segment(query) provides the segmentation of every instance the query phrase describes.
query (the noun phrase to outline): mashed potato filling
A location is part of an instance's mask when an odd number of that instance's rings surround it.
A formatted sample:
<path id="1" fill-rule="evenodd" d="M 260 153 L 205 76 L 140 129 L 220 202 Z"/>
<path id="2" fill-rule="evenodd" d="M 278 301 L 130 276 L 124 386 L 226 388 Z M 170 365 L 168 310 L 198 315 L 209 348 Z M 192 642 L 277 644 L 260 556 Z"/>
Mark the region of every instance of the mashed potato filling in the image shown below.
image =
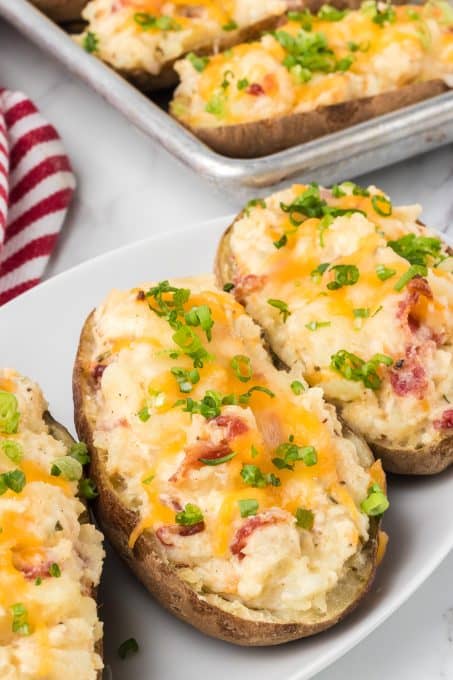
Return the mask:
<path id="1" fill-rule="evenodd" d="M 76 496 L 77 483 L 50 472 L 69 454 L 63 443 L 53 438 L 43 418 L 47 405 L 37 385 L 11 370 L 3 369 L 0 373 L 0 666 L 1 680 L 31 680 L 38 677 L 44 680 L 96 680 L 103 662 L 96 650 L 96 643 L 102 638 L 102 625 L 98 619 L 93 590 L 99 582 L 104 553 L 100 533 L 90 524 L 80 524 L 80 516 L 86 510 Z"/>
<path id="2" fill-rule="evenodd" d="M 188 52 L 209 46 L 213 48 L 234 38 L 238 31 L 272 17 L 282 15 L 288 4 L 283 0 L 197 0 L 193 2 L 185 0 L 92 0 L 85 7 L 82 16 L 88 23 L 88 28 L 76 39 L 85 48 L 119 70 L 132 71 L 143 71 L 157 76 L 164 65 Z"/>
<path id="3" fill-rule="evenodd" d="M 152 528 L 169 560 L 176 565 L 181 577 L 200 593 L 268 612 L 283 619 L 311 609 L 326 610 L 326 596 L 346 572 L 349 559 L 357 555 L 368 538 L 369 518 L 363 508 L 373 482 L 385 485 L 378 463 L 372 466 L 368 451 L 343 435 L 333 408 L 325 404 L 320 388 L 309 388 L 296 369 L 289 374 L 275 370 L 262 346 L 259 329 L 229 294 L 214 289 L 210 276 L 173 282 L 162 282 L 126 291 L 113 291 L 95 313 L 95 348 L 90 369 L 98 381 L 94 446 L 106 451 L 106 470 L 123 503 L 137 512 L 140 519 L 130 539 L 131 547 L 144 529 Z"/>
<path id="4" fill-rule="evenodd" d="M 288 366 L 301 366 L 308 383 L 321 386 L 328 398 L 339 403 L 346 421 L 372 441 L 390 441 L 394 445 L 417 447 L 438 441 L 449 427 L 450 404 L 453 399 L 452 320 L 453 285 L 452 260 L 442 242 L 418 221 L 422 209 L 418 206 L 393 207 L 388 197 L 374 187 L 364 189 L 349 182 L 329 191 L 315 186 L 296 185 L 248 208 L 232 229 L 230 243 L 236 294 L 245 302 L 247 310 L 266 332 L 273 347 Z M 273 299 L 281 301 L 275 308 L 269 301 Z"/>
<path id="5" fill-rule="evenodd" d="M 371 1 L 363 2 L 361 9 L 354 11 L 341 11 L 325 5 L 315 17 L 308 12 L 291 12 L 287 22 L 272 33 L 263 35 L 260 41 L 236 46 L 226 52 L 212 56 L 202 62 L 187 58 L 176 63 L 175 68 L 181 79 L 171 105 L 171 112 L 184 123 L 194 127 L 213 127 L 251 122 L 278 116 L 305 112 L 359 98 L 375 96 L 414 83 L 443 78 L 448 85 L 453 86 L 453 10 L 445 0 L 434 0 L 421 6 L 410 5 L 392 6 Z"/>

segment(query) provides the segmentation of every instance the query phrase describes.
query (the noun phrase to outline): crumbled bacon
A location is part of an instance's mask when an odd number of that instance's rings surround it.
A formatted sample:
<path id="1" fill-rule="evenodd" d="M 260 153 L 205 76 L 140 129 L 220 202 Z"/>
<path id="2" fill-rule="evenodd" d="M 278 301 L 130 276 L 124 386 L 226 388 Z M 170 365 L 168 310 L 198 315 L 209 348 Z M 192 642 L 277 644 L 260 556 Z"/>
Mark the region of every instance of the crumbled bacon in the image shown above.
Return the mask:
<path id="1" fill-rule="evenodd" d="M 453 409 L 451 408 L 445 410 L 442 414 L 440 419 L 434 421 L 434 427 L 439 430 L 444 429 L 453 429 Z"/>
<path id="2" fill-rule="evenodd" d="M 50 576 L 50 572 L 49 572 L 52 562 L 48 561 L 43 562 L 34 565 L 30 564 L 24 564 L 20 562 L 18 564 L 15 560 L 15 566 L 24 576 L 28 580 L 34 580 L 38 578 L 46 578 Z"/>
<path id="3" fill-rule="evenodd" d="M 281 517 L 276 514 L 266 513 L 268 514 L 259 514 L 248 519 L 239 529 L 236 533 L 230 548 L 232 554 L 237 556 L 239 560 L 244 559 L 245 555 L 243 551 L 247 544 L 249 538 L 255 530 L 283 521 L 283 517 Z"/>
<path id="4" fill-rule="evenodd" d="M 406 325 L 412 334 L 418 332 L 421 326 L 420 321 L 414 314 L 415 308 L 421 297 L 432 300 L 433 296 L 431 289 L 427 280 L 420 276 L 416 276 L 407 283 L 407 292 L 405 298 L 399 302 L 397 316 L 402 321 L 403 325 Z"/>
<path id="5" fill-rule="evenodd" d="M 92 376 L 96 383 L 99 383 L 105 370 L 107 366 L 103 364 L 97 364 L 93 367 L 92 372 Z"/>
<path id="6" fill-rule="evenodd" d="M 428 384 L 425 370 L 420 361 L 418 356 L 417 349 L 413 347 L 407 347 L 405 358 L 398 360 L 390 370 L 390 382 L 395 393 L 399 396 L 406 396 L 411 394 L 418 399 L 422 399 L 427 391 Z"/>
<path id="7" fill-rule="evenodd" d="M 176 14 L 188 18 L 202 18 L 205 12 L 205 8 L 200 5 L 181 5 L 176 8 Z"/>
<path id="8" fill-rule="evenodd" d="M 224 439 L 228 442 L 238 436 L 243 434 L 249 430 L 248 426 L 242 418 L 236 416 L 226 415 L 221 415 L 209 421 L 210 423 L 221 428 L 225 428 Z"/>
<path id="9" fill-rule="evenodd" d="M 262 86 L 258 83 L 251 83 L 247 88 L 246 90 L 247 94 L 254 96 L 260 96 L 265 94 L 265 91 Z"/>
<path id="10" fill-rule="evenodd" d="M 205 525 L 204 520 L 195 524 L 189 526 L 173 525 L 168 525 L 160 527 L 156 530 L 156 535 L 162 544 L 168 547 L 174 546 L 174 543 L 172 539 L 175 536 L 180 536 L 185 537 L 195 535 L 205 530 Z"/>
<path id="11" fill-rule="evenodd" d="M 240 276 L 234 278 L 234 294 L 237 301 L 242 302 L 246 296 L 261 289 L 264 285 L 267 277 L 259 275 L 250 274 L 242 277 Z"/>

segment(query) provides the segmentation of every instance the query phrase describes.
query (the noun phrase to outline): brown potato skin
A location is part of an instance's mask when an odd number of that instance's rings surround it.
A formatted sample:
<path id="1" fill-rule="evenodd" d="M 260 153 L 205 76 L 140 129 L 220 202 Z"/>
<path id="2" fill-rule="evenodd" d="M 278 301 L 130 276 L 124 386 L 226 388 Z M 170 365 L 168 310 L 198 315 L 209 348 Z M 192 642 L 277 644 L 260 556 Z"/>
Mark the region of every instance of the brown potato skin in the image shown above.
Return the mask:
<path id="1" fill-rule="evenodd" d="M 52 19 L 58 23 L 62 23 L 77 20 L 81 18 L 81 13 L 88 0 L 30 0 L 37 8 L 41 10 Z"/>
<path id="2" fill-rule="evenodd" d="M 440 473 L 453 464 L 453 435 L 448 435 L 435 444 L 416 449 L 393 447 L 390 442 L 386 443 L 382 441 L 367 440 L 368 444 L 377 458 L 381 459 L 385 471 L 397 474 L 408 475 L 432 475 Z M 242 211 L 228 228 L 222 237 L 218 247 L 214 266 L 217 285 L 221 287 L 234 279 L 236 265 L 229 243 L 232 230 L 236 221 L 242 217 Z M 272 353 L 280 360 L 275 350 L 266 337 L 266 342 L 270 345 Z M 337 409 L 341 416 L 341 404 L 335 403 Z M 354 423 L 346 423 L 353 431 Z M 246 307 L 244 299 L 238 301 Z"/>
<path id="3" fill-rule="evenodd" d="M 411 84 L 398 89 L 370 97 L 366 97 L 329 106 L 321 107 L 309 112 L 292 114 L 243 124 L 215 127 L 193 127 L 189 128 L 198 138 L 219 154 L 237 158 L 255 158 L 278 152 L 288 148 L 341 130 L 382 115 L 411 105 L 443 93 L 449 89 L 442 80 L 432 80 L 425 82 Z"/>
<path id="4" fill-rule="evenodd" d="M 379 521 L 372 519 L 370 529 L 370 540 L 362 547 L 360 568 L 351 568 L 329 597 L 327 615 L 312 616 L 308 622 L 281 623 L 247 620 L 223 610 L 207 602 L 178 577 L 176 570 L 168 560 L 154 532 L 147 530 L 140 535 L 133 549 L 129 548 L 128 539 L 139 519 L 137 514 L 123 505 L 106 473 L 104 463 L 106 452 L 98 449 L 93 445 L 94 411 L 94 397 L 95 387 L 90 369 L 93 340 L 93 312 L 86 321 L 82 331 L 73 374 L 73 387 L 76 429 L 81 440 L 85 441 L 91 453 L 91 476 L 97 484 L 99 492 L 95 507 L 96 516 L 107 537 L 126 563 L 154 597 L 170 612 L 209 636 L 242 646 L 265 646 L 281 644 L 318 633 L 334 625 L 354 609 L 369 590 L 375 575 L 377 554 Z"/>
<path id="5" fill-rule="evenodd" d="M 76 443 L 74 439 L 66 428 L 52 417 L 50 412 L 46 411 L 43 415 L 43 418 L 46 423 L 53 438 L 63 442 L 66 447 L 69 448 Z M 85 513 L 84 511 L 80 517 L 80 521 L 83 523 L 89 523 L 91 520 L 88 506 Z M 101 638 L 95 645 L 95 649 L 101 658 L 103 658 L 103 642 Z M 91 596 L 97 602 L 97 588 L 93 588 L 91 592 Z M 102 680 L 103 673 L 102 670 L 97 672 L 97 680 Z M 82 503 L 86 506 L 86 502 L 84 499 L 80 499 Z"/>

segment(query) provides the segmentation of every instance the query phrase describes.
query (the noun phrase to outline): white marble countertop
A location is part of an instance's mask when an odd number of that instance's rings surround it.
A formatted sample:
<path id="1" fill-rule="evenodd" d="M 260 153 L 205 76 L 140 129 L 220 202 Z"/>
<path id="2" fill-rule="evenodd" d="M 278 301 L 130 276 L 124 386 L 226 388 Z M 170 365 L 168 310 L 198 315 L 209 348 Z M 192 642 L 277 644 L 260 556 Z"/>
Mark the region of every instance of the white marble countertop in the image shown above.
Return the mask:
<path id="1" fill-rule="evenodd" d="M 41 107 L 42 111 L 57 127 L 64 140 L 78 180 L 78 190 L 56 252 L 46 273 L 50 276 L 115 247 L 162 231 L 162 223 L 175 230 L 199 221 L 234 212 L 240 205 L 217 193 L 155 145 L 98 96 L 10 27 L 0 22 L 0 85 L 25 91 Z M 380 628 L 330 668 L 317 676 L 317 680 L 380 680 L 384 679 L 415 680 L 453 679 L 453 553 L 446 560 L 410 600 Z M 453 235 L 453 146 L 449 146 L 359 179 L 360 184 L 375 183 L 390 193 L 396 203 L 420 201 L 425 207 L 424 216 L 426 222 L 443 230 L 449 225 Z"/>

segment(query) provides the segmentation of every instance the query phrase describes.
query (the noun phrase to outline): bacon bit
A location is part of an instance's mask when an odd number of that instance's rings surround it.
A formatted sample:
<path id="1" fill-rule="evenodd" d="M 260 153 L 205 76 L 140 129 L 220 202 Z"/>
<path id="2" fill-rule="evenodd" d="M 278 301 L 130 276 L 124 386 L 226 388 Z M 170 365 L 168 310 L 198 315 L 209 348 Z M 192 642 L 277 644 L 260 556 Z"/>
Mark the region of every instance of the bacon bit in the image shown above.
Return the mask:
<path id="1" fill-rule="evenodd" d="M 92 376 L 97 384 L 98 383 L 99 383 L 105 370 L 108 366 L 101 364 L 97 364 L 93 367 L 92 372 Z"/>
<path id="2" fill-rule="evenodd" d="M 234 293 L 235 299 L 239 302 L 243 302 L 246 296 L 261 289 L 266 282 L 267 278 L 266 276 L 249 274 L 243 277 L 239 276 L 234 278 L 233 282 L 234 284 Z"/>
<path id="3" fill-rule="evenodd" d="M 395 362 L 394 366 L 390 369 L 390 382 L 395 393 L 399 396 L 406 396 L 411 393 L 418 399 L 422 399 L 427 389 L 428 385 L 425 371 L 419 360 L 417 353 L 417 349 L 409 346 L 406 350 L 406 358 Z"/>
<path id="4" fill-rule="evenodd" d="M 50 575 L 49 571 L 52 563 L 51 561 L 46 561 L 36 565 L 15 564 L 15 566 L 24 576 L 28 580 L 34 580 L 37 578 L 48 578 Z"/>
<path id="5" fill-rule="evenodd" d="M 195 535 L 205 530 L 205 525 L 204 520 L 191 526 L 169 525 L 160 527 L 156 530 L 156 535 L 162 544 L 168 547 L 173 547 L 174 543 L 171 537 L 178 536 L 185 537 Z"/>
<path id="6" fill-rule="evenodd" d="M 240 418 L 236 416 L 222 415 L 210 420 L 209 424 L 225 430 L 222 434 L 220 441 L 214 442 L 207 439 L 201 439 L 194 444 L 185 449 L 186 455 L 182 463 L 178 469 L 169 479 L 170 482 L 177 482 L 186 476 L 190 469 L 203 466 L 199 459 L 214 460 L 226 456 L 232 452 L 229 442 L 236 437 L 245 433 L 249 429 L 246 423 Z"/>
<path id="7" fill-rule="evenodd" d="M 176 8 L 176 13 L 177 15 L 189 18 L 200 18 L 204 16 L 205 10 L 204 6 L 197 5 L 199 6 L 193 5 L 195 6 L 186 5 L 182 5 Z"/>
<path id="8" fill-rule="evenodd" d="M 416 331 L 420 324 L 419 320 L 413 315 L 414 309 L 421 297 L 431 300 L 433 299 L 433 295 L 431 289 L 427 280 L 420 276 L 416 276 L 407 283 L 407 292 L 404 300 L 400 301 L 398 305 L 398 310 L 397 317 L 401 319 L 403 322 L 407 323 L 410 329 L 415 328 Z"/>
<path id="9" fill-rule="evenodd" d="M 243 419 L 236 416 L 225 415 L 221 415 L 209 420 L 210 424 L 214 424 L 220 428 L 225 428 L 224 440 L 228 442 L 238 436 L 243 434 L 250 429 Z"/>
<path id="10" fill-rule="evenodd" d="M 261 514 L 252 517 L 243 524 L 236 533 L 230 548 L 232 554 L 237 556 L 239 560 L 244 559 L 245 555 L 243 551 L 247 544 L 249 538 L 254 531 L 260 528 L 284 521 L 284 518 L 277 515 L 268 513 L 267 515 Z"/>
<path id="11" fill-rule="evenodd" d="M 441 419 L 435 420 L 433 424 L 435 428 L 439 430 L 444 429 L 453 429 L 453 409 L 446 409 L 442 414 Z"/>
<path id="12" fill-rule="evenodd" d="M 258 83 L 251 83 L 246 90 L 247 94 L 254 96 L 260 96 L 265 94 L 265 91 L 262 86 Z"/>
<path id="13" fill-rule="evenodd" d="M 144 301 L 146 298 L 145 292 L 143 290 L 139 290 L 137 294 L 136 299 L 138 301 Z"/>

